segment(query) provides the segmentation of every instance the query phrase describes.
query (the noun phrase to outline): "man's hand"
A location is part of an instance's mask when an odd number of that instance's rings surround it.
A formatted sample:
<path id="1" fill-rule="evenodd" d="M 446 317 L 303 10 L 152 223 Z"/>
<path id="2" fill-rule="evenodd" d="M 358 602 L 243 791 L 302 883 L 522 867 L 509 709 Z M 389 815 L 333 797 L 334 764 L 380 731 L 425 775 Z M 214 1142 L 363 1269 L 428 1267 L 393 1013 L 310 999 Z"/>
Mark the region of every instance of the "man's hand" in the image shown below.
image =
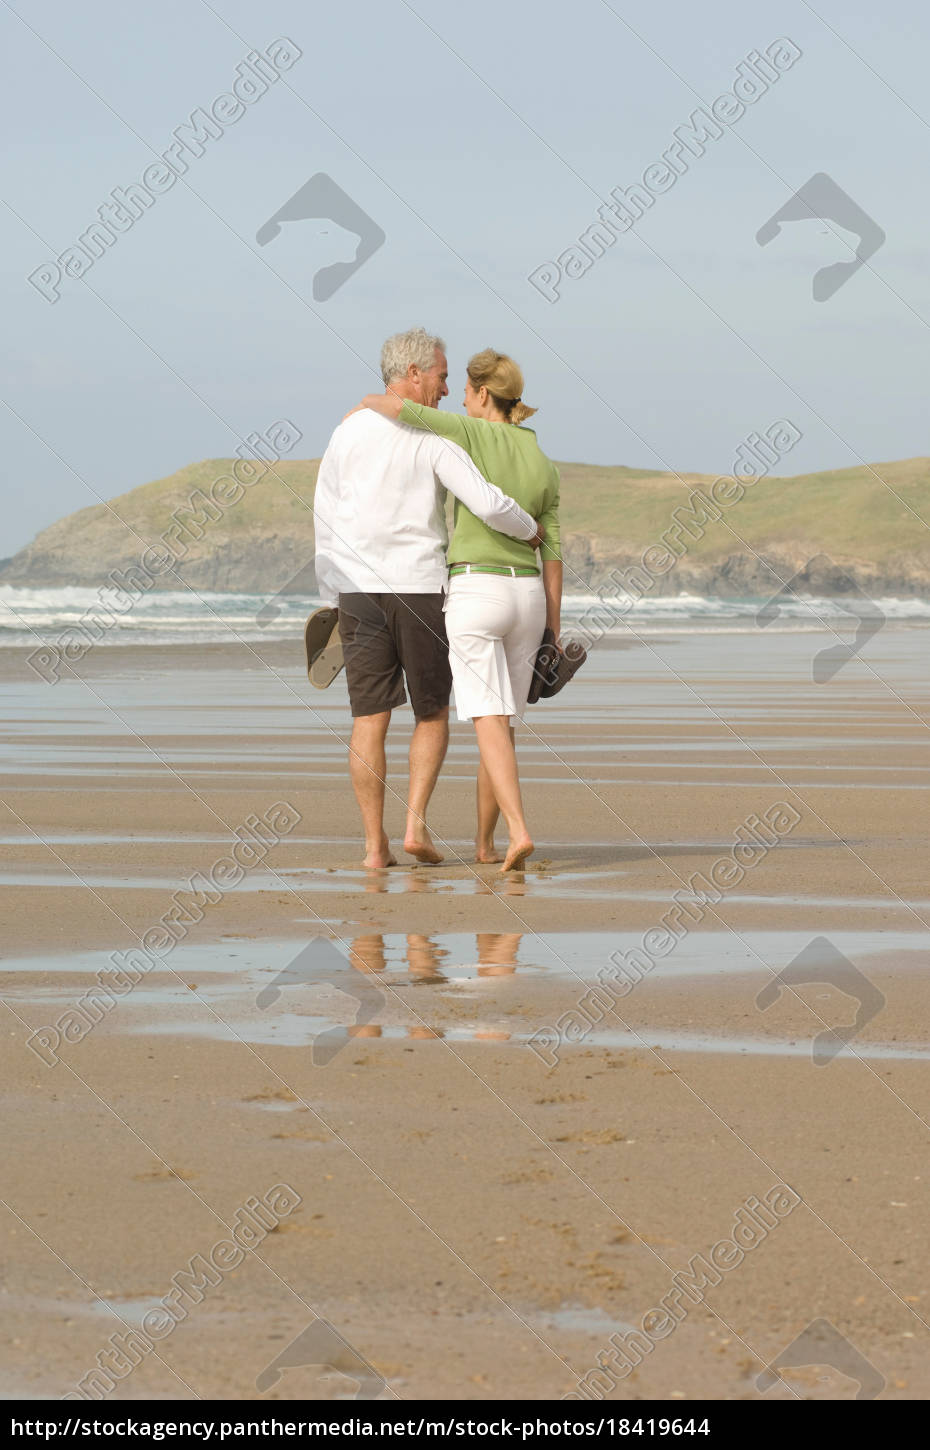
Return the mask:
<path id="1" fill-rule="evenodd" d="M 546 533 L 542 524 L 537 521 L 537 531 L 534 537 L 529 541 L 534 549 L 540 548 L 546 537 Z"/>

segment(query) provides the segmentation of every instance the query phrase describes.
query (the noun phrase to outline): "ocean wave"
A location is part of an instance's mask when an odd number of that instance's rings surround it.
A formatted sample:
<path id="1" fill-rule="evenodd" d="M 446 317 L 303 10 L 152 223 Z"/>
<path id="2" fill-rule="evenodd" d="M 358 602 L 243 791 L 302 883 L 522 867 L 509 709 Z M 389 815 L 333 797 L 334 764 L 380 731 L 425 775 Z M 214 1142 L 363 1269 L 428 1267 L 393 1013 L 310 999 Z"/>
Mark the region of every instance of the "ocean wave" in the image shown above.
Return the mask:
<path id="1" fill-rule="evenodd" d="M 615 608 L 619 617 L 678 616 L 685 618 L 700 618 L 706 616 L 725 618 L 755 617 L 767 601 L 759 598 L 734 599 L 686 594 L 673 596 L 643 597 L 627 608 L 611 596 L 567 595 L 563 597 L 563 608 L 578 618 L 593 607 L 605 612 Z M 880 597 L 874 600 L 864 600 L 852 595 L 846 603 L 841 595 L 796 599 L 777 599 L 778 610 L 785 616 L 811 620 L 822 618 L 849 618 L 863 610 L 882 614 L 887 618 L 930 619 L 930 600 L 917 598 Z"/>
<path id="2" fill-rule="evenodd" d="M 275 596 L 179 590 L 142 595 L 129 610 L 114 608 L 113 591 L 82 587 L 30 588 L 0 584 L 0 645 L 36 646 L 74 639 L 106 645 L 247 642 L 295 638 L 309 612 L 321 603 L 316 596 Z M 630 606 L 629 601 L 571 593 L 563 599 L 563 622 L 566 633 L 582 622 L 591 633 L 617 635 L 658 628 L 690 632 L 701 628 L 724 632 L 753 632 L 760 627 L 759 615 L 764 599 L 728 599 L 692 594 L 641 598 Z M 766 628 L 776 631 L 850 627 L 861 605 L 856 596 L 777 600 L 778 613 Z M 874 617 L 914 625 L 930 622 L 930 599 L 880 597 L 867 606 Z"/>

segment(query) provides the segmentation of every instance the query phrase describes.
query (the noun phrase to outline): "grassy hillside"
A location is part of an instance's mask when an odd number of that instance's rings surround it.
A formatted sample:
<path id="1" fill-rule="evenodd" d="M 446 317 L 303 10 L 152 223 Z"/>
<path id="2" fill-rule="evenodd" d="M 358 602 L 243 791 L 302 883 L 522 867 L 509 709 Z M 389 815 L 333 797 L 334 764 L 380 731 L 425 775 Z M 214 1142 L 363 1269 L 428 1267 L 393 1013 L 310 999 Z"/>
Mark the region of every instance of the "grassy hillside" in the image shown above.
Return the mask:
<path id="1" fill-rule="evenodd" d="M 215 481 L 229 473 L 236 459 L 215 459 L 189 465 L 171 476 L 136 487 L 102 505 L 93 506 L 66 517 L 41 533 L 29 548 L 42 544 L 53 547 L 65 538 L 80 549 L 92 540 L 101 544 L 121 544 L 133 529 L 147 541 L 155 541 L 170 524 L 173 511 L 185 506 L 197 489 L 207 494 Z M 259 482 L 249 488 L 239 502 L 223 511 L 222 517 L 207 527 L 204 539 L 190 544 L 191 554 L 200 557 L 225 538 L 262 537 L 273 533 L 297 531 L 312 536 L 312 502 L 319 460 L 282 460 Z"/>
<path id="2" fill-rule="evenodd" d="M 693 542 L 689 551 L 695 558 L 718 559 L 740 550 L 739 534 L 756 549 L 769 552 L 822 551 L 879 565 L 905 558 L 919 559 L 930 568 L 930 459 L 922 458 L 784 478 L 768 477 L 749 487 L 743 499 L 723 510 L 721 522 L 709 525 L 703 539 Z M 633 554 L 659 538 L 668 525 L 673 510 L 683 505 L 691 488 L 701 487 L 706 494 L 714 476 L 689 474 L 651 474 L 626 469 L 560 464 L 563 482 L 563 520 L 566 531 L 596 536 L 603 546 L 614 544 Z"/>
<path id="3" fill-rule="evenodd" d="M 794 477 L 764 479 L 748 488 L 744 498 L 724 509 L 721 520 L 707 524 L 703 537 L 689 541 L 688 554 L 668 579 L 670 592 L 702 580 L 713 588 L 713 570 L 736 558 L 753 559 L 759 554 L 800 563 L 821 552 L 867 577 L 911 580 L 915 586 L 930 575 L 930 459 L 920 458 Z M 313 558 L 312 503 L 318 460 L 283 460 L 206 528 L 201 540 L 191 541 L 179 572 L 198 587 L 262 592 L 279 589 Z M 167 478 L 142 485 L 105 504 L 82 510 L 49 527 L 1 569 L 2 582 L 29 584 L 103 583 L 110 569 L 128 567 L 170 527 L 172 512 L 185 506 L 196 489 L 208 493 L 215 480 L 229 473 L 233 460 L 219 459 L 194 464 Z M 658 541 L 695 488 L 708 493 L 714 476 L 693 474 L 678 476 L 629 468 L 562 463 L 562 520 L 575 582 L 614 562 L 629 562 Z"/>

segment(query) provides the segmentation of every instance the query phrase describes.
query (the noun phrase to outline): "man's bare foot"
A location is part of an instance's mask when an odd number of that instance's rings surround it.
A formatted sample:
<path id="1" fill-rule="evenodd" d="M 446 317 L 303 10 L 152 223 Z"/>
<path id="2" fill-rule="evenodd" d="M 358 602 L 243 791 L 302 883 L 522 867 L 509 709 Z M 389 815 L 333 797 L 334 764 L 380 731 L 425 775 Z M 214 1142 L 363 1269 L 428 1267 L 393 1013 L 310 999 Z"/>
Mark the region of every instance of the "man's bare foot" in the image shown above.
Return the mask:
<path id="1" fill-rule="evenodd" d="M 534 851 L 534 844 L 528 835 L 515 842 L 510 843 L 500 874 L 520 869 L 525 861 Z"/>
<path id="2" fill-rule="evenodd" d="M 436 849 L 429 832 L 424 826 L 419 826 L 415 834 L 409 827 L 404 842 L 404 850 L 423 864 L 435 865 L 441 863 L 444 859 L 443 855 Z"/>
<path id="3" fill-rule="evenodd" d="M 479 864 L 493 864 L 500 863 L 502 858 L 495 848 L 493 840 L 486 843 L 480 843 L 476 842 L 476 850 L 475 861 Z"/>
<path id="4" fill-rule="evenodd" d="M 387 836 L 383 834 L 380 846 L 368 851 L 362 863 L 364 868 L 369 870 L 382 869 L 397 864 L 396 859 L 392 853 Z"/>

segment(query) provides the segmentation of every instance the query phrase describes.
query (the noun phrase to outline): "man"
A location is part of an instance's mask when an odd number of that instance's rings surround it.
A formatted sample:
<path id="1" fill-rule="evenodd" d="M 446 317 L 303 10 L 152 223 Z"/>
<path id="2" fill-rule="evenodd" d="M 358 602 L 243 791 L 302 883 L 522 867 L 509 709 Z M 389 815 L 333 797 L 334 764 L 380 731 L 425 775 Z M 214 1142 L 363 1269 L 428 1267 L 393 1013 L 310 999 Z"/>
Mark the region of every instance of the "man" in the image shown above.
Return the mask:
<path id="1" fill-rule="evenodd" d="M 404 680 L 416 720 L 410 747 L 405 850 L 423 863 L 442 861 L 426 826 L 426 811 L 448 747 L 451 680 L 443 607 L 447 576 L 445 490 L 449 490 L 486 524 L 512 537 L 540 542 L 537 524 L 515 502 L 485 480 L 463 449 L 449 440 L 393 422 L 366 408 L 350 414 L 335 430 L 320 466 L 314 502 L 317 586 L 324 603 L 337 607 L 353 721 L 349 771 L 364 825 L 367 869 L 396 865 L 383 825 L 386 768 L 385 741 L 392 711 L 406 701 Z M 385 386 L 397 395 L 434 408 L 448 394 L 445 343 L 420 328 L 389 338 L 382 349 L 381 368 Z"/>

